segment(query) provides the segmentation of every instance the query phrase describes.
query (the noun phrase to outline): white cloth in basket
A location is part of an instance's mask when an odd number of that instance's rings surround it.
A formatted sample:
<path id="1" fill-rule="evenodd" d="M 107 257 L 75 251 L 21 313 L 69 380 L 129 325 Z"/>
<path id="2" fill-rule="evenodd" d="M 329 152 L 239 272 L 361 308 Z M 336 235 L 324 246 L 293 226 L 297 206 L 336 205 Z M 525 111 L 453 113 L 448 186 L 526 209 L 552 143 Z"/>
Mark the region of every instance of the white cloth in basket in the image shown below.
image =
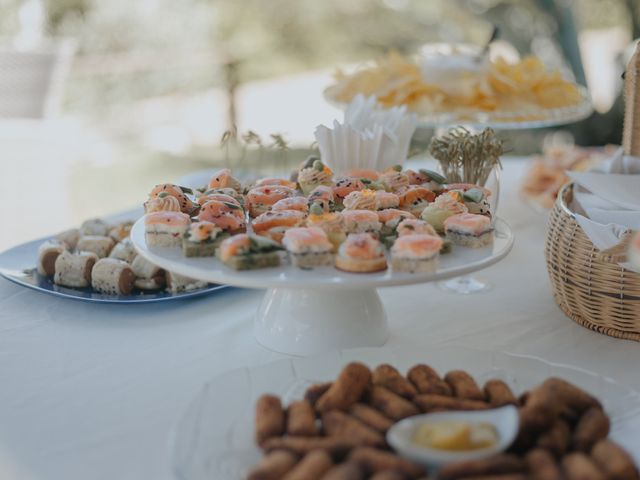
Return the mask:
<path id="1" fill-rule="evenodd" d="M 613 156 L 587 172 L 567 172 L 568 176 L 575 182 L 574 201 L 571 207 L 575 214 L 576 220 L 587 236 L 599 250 L 606 250 L 616 247 L 630 230 L 640 230 L 640 158 L 625 156 L 621 147 Z M 627 262 L 621 262 L 620 266 L 640 272 L 639 266 L 634 266 Z"/>

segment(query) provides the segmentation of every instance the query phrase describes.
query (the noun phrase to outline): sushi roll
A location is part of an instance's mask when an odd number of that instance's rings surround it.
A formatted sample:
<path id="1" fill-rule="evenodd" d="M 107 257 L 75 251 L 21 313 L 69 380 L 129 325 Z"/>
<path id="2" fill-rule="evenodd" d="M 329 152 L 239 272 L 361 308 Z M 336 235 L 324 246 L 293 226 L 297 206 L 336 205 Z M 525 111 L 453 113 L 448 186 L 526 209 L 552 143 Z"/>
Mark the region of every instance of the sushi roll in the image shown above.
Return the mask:
<path id="1" fill-rule="evenodd" d="M 435 236 L 438 234 L 433 227 L 425 221 L 417 219 L 404 219 L 397 225 L 396 230 L 398 236 L 400 237 L 409 235 L 422 234 L 426 234 Z"/>
<path id="2" fill-rule="evenodd" d="M 468 212 L 467 208 L 462 202 L 458 200 L 456 196 L 446 193 L 437 197 L 434 202 L 425 207 L 421 215 L 421 219 L 432 225 L 436 231 L 440 234 L 444 233 L 444 221 L 451 216 Z"/>
<path id="3" fill-rule="evenodd" d="M 112 227 L 109 231 L 108 236 L 112 238 L 116 243 L 120 242 L 129 237 L 131 229 L 134 223 L 130 221 L 126 221 L 116 225 Z"/>
<path id="4" fill-rule="evenodd" d="M 288 229 L 299 226 L 302 226 L 306 217 L 304 213 L 294 210 L 284 210 L 280 211 L 269 211 L 262 214 L 252 221 L 253 232 L 257 235 L 267 237 L 276 242 L 281 243 L 283 236 Z"/>
<path id="5" fill-rule="evenodd" d="M 298 172 L 297 180 L 298 184 L 304 195 L 309 195 L 318 185 L 324 185 L 329 187 L 333 187 L 333 173 L 330 168 L 323 163 L 319 158 L 311 156 L 305 161 L 302 167 Z"/>
<path id="6" fill-rule="evenodd" d="M 446 219 L 444 223 L 446 238 L 454 244 L 474 248 L 478 248 L 486 246 L 493 242 L 493 229 L 490 219 L 486 216 L 467 213 L 452 216 Z"/>
<path id="7" fill-rule="evenodd" d="M 346 210 L 342 212 L 345 231 L 347 233 L 373 233 L 377 235 L 381 231 L 382 226 L 375 211 L 365 210 Z"/>
<path id="8" fill-rule="evenodd" d="M 100 258 L 108 257 L 116 242 L 111 237 L 94 235 L 81 236 L 78 242 L 76 248 L 79 251 L 93 252 Z"/>
<path id="9" fill-rule="evenodd" d="M 214 173 L 208 184 L 207 188 L 209 189 L 230 188 L 238 192 L 242 192 L 242 187 L 240 182 L 235 178 L 231 175 L 231 170 L 227 168 L 224 168 Z"/>
<path id="10" fill-rule="evenodd" d="M 204 288 L 209 284 L 207 282 L 180 275 L 176 273 L 166 271 L 166 290 L 171 293 L 177 293 L 196 290 Z"/>
<path id="11" fill-rule="evenodd" d="M 343 214 L 339 212 L 323 213 L 314 211 L 314 207 L 312 207 L 309 215 L 306 220 L 306 227 L 317 227 L 322 229 L 326 233 L 329 240 L 333 246 L 333 252 L 335 253 L 340 245 L 346 238 L 343 216 Z"/>
<path id="12" fill-rule="evenodd" d="M 363 181 L 356 177 L 343 176 L 336 179 L 335 184 L 333 187 L 334 196 L 334 200 L 337 205 L 343 205 L 345 198 L 351 193 L 357 191 L 363 190 L 366 188 Z"/>
<path id="13" fill-rule="evenodd" d="M 430 272 L 436 269 L 440 250 L 444 241 L 438 236 L 426 234 L 402 235 L 396 240 L 391 249 L 391 263 L 393 271 L 414 273 L 419 272 Z"/>
<path id="14" fill-rule="evenodd" d="M 156 197 L 148 199 L 144 204 L 144 209 L 145 213 L 150 213 L 162 211 L 168 211 L 181 212 L 181 206 L 180 202 L 176 197 L 172 196 L 165 192 L 160 192 Z"/>
<path id="15" fill-rule="evenodd" d="M 214 224 L 221 229 L 232 234 L 246 232 L 245 213 L 241 206 L 236 202 L 232 202 L 216 200 L 210 200 L 202 205 L 197 218 L 199 222 L 209 222 Z"/>
<path id="16" fill-rule="evenodd" d="M 278 201 L 273 205 L 271 210 L 273 211 L 294 210 L 299 211 L 305 214 L 309 213 L 309 206 L 307 198 L 302 196 L 296 196 L 283 199 Z"/>
<path id="17" fill-rule="evenodd" d="M 100 219 L 97 218 L 84 221 L 80 228 L 80 236 L 107 236 L 110 229 L 111 228 L 109 224 Z"/>
<path id="18" fill-rule="evenodd" d="M 136 257 L 137 253 L 133 244 L 129 238 L 125 238 L 122 242 L 117 243 L 111 251 L 108 258 L 111 258 L 121 260 L 131 264 Z"/>
<path id="19" fill-rule="evenodd" d="M 294 265 L 300 268 L 310 268 L 318 266 L 331 266 L 334 262 L 333 246 L 327 237 L 326 233 L 321 229 L 317 227 L 299 227 L 287 230 L 284 235 L 283 244 L 288 251 Z"/>
<path id="20" fill-rule="evenodd" d="M 387 266 L 383 245 L 371 235 L 367 233 L 358 233 L 356 234 L 350 234 L 345 241 L 340 247 L 336 259 L 336 268 L 347 272 L 364 273 L 386 270 Z"/>
<path id="21" fill-rule="evenodd" d="M 55 268 L 54 283 L 62 286 L 78 288 L 82 288 L 91 286 L 92 270 L 98 259 L 97 254 L 90 252 L 71 253 L 64 250 L 57 258 L 55 262 Z"/>
<path id="22" fill-rule="evenodd" d="M 132 291 L 134 286 L 135 276 L 129 264 L 121 260 L 110 258 L 102 258 L 95 263 L 92 272 L 91 286 L 100 293 L 116 295 L 129 295 Z"/>
<path id="23" fill-rule="evenodd" d="M 344 199 L 343 203 L 345 210 L 378 210 L 376 195 L 377 191 L 370 189 L 366 189 L 359 191 L 354 191 L 348 194 Z"/>
<path id="24" fill-rule="evenodd" d="M 396 165 L 396 166 L 388 168 L 381 174 L 379 180 L 385 185 L 393 192 L 397 191 L 409 186 L 410 184 L 409 176 L 406 173 L 402 172 L 402 168 L 400 165 Z"/>
<path id="25" fill-rule="evenodd" d="M 298 195 L 295 190 L 285 186 L 264 186 L 251 189 L 246 196 L 246 206 L 250 216 L 254 218 L 265 212 L 270 210 L 273 205 L 280 200 Z"/>
<path id="26" fill-rule="evenodd" d="M 183 253 L 187 257 L 213 257 L 217 248 L 224 239 L 229 237 L 229 233 L 223 230 L 213 223 L 205 221 L 192 223 L 189 229 L 185 234 L 182 240 Z"/>
<path id="27" fill-rule="evenodd" d="M 279 244 L 268 238 L 255 235 L 243 234 L 239 234 L 224 240 L 218 249 L 216 255 L 225 265 L 236 270 L 248 270 L 279 266 L 281 261 L 279 253 L 282 249 Z"/>
<path id="28" fill-rule="evenodd" d="M 311 191 L 308 197 L 308 203 L 310 206 L 316 204 L 322 208 L 324 212 L 329 212 L 335 210 L 335 196 L 332 187 L 321 185 Z"/>
<path id="29" fill-rule="evenodd" d="M 37 270 L 38 274 L 49 277 L 55 275 L 55 263 L 59 255 L 63 253 L 67 249 L 66 244 L 56 241 L 49 240 L 41 244 L 38 250 Z"/>
<path id="30" fill-rule="evenodd" d="M 191 191 L 190 189 L 172 184 L 159 184 L 153 188 L 149 195 L 149 200 L 152 200 L 156 198 L 164 198 L 168 195 L 174 197 L 179 203 L 181 212 L 190 215 L 197 211 L 198 205 L 187 196 Z"/>
<path id="31" fill-rule="evenodd" d="M 427 206 L 436 199 L 435 193 L 425 187 L 419 186 L 408 186 L 399 193 L 399 208 L 410 212 L 417 217 L 419 217 L 426 206 Z"/>
<path id="32" fill-rule="evenodd" d="M 55 237 L 58 242 L 64 243 L 69 250 L 74 250 L 80 237 L 80 229 L 70 229 L 60 233 Z"/>
<path id="33" fill-rule="evenodd" d="M 134 282 L 135 287 L 142 290 L 157 290 L 163 288 L 166 283 L 165 271 L 139 255 L 137 255 L 131 264 L 131 267 L 136 278 Z"/>
<path id="34" fill-rule="evenodd" d="M 156 212 L 145 215 L 145 239 L 148 246 L 155 247 L 168 247 L 181 246 L 183 236 L 191 223 L 188 215 L 180 212 L 170 212 L 164 211 L 162 212 Z"/>

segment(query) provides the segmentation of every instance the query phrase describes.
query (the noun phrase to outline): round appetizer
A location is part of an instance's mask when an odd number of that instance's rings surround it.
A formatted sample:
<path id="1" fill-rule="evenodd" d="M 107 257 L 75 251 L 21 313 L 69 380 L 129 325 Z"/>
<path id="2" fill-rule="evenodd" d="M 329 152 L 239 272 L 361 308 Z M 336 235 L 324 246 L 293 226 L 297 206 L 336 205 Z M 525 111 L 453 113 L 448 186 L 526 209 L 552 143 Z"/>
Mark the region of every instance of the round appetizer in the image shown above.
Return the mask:
<path id="1" fill-rule="evenodd" d="M 336 259 L 336 267 L 343 271 L 360 273 L 381 271 L 386 269 L 387 265 L 383 247 L 381 243 L 371 235 L 367 233 L 358 233 L 356 234 L 350 234 L 345 241 L 340 247 Z"/>

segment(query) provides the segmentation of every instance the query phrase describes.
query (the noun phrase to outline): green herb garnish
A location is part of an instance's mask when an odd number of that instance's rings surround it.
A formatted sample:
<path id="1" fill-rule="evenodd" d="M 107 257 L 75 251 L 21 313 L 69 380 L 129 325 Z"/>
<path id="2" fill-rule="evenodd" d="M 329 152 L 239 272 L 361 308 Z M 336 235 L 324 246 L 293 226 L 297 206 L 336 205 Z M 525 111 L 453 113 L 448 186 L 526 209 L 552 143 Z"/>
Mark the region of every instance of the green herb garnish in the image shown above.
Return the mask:
<path id="1" fill-rule="evenodd" d="M 178 186 L 183 193 L 188 194 L 193 194 L 193 190 L 191 188 L 182 186 Z"/>
<path id="2" fill-rule="evenodd" d="M 419 172 L 429 177 L 429 179 L 441 185 L 442 185 L 447 183 L 447 179 L 445 177 L 438 173 L 431 170 L 425 169 L 419 169 Z"/>

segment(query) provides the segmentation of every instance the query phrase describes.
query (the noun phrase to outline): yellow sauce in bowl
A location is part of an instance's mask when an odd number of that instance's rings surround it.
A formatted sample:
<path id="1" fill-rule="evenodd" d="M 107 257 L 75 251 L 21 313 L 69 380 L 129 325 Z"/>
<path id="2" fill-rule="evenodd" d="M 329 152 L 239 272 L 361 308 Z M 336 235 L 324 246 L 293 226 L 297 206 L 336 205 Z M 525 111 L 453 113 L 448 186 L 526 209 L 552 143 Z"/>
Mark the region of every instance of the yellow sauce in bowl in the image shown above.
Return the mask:
<path id="1" fill-rule="evenodd" d="M 492 424 L 483 422 L 441 421 L 442 422 L 425 423 L 419 426 L 416 430 L 413 439 L 414 444 L 420 446 L 439 450 L 458 451 L 463 451 L 476 450 L 495 446 L 499 441 L 499 435 L 496 429 Z"/>

